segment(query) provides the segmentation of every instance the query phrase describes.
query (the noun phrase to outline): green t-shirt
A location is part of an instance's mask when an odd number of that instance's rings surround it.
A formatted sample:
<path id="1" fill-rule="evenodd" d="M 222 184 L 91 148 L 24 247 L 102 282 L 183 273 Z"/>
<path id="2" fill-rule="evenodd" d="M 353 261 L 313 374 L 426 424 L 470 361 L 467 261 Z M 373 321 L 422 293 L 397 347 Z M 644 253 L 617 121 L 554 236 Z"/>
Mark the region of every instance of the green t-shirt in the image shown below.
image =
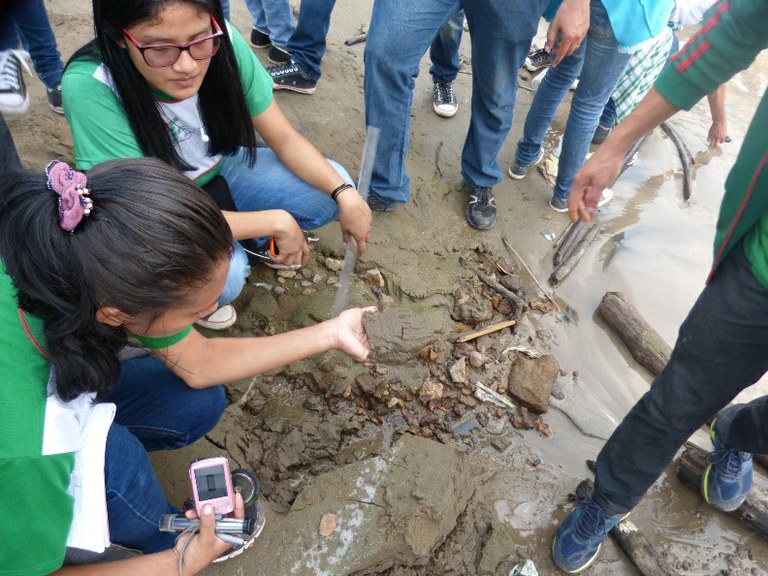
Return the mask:
<path id="1" fill-rule="evenodd" d="M 87 170 L 104 161 L 120 158 L 135 158 L 144 156 L 113 83 L 110 71 L 104 64 L 82 57 L 69 64 L 62 79 L 62 91 L 65 113 L 73 135 L 77 168 Z M 199 185 L 204 185 L 220 171 L 221 155 L 208 155 L 208 144 L 202 140 L 201 119 L 198 113 L 198 95 L 179 101 L 158 93 L 156 101 L 173 135 L 176 150 L 184 161 L 195 168 L 184 173 Z M 249 112 L 252 117 L 265 111 L 273 101 L 272 79 L 257 59 L 242 37 L 233 27 L 228 26 Z"/>
<path id="2" fill-rule="evenodd" d="M 740 71 L 750 66 L 759 52 L 768 47 L 768 35 L 765 31 L 765 24 L 768 20 L 768 0 L 733 0 L 729 2 L 717 2 L 707 16 L 701 31 L 675 56 L 656 81 L 655 87 L 664 98 L 676 107 L 688 110 L 705 95 L 713 92 L 723 83 Z M 745 253 L 752 266 L 752 271 L 763 286 L 768 287 L 768 132 L 765 128 L 768 123 L 768 92 L 764 92 L 737 157 L 725 183 L 725 193 L 720 209 L 715 238 L 713 271 L 739 240 L 744 239 Z"/>
<path id="3" fill-rule="evenodd" d="M 20 319 L 15 287 L 0 262 L 0 354 L 0 477 L 2 512 L 0 516 L 0 575 L 29 576 L 48 574 L 62 566 L 73 510 L 72 498 L 67 492 L 79 442 L 79 434 L 73 438 L 60 433 L 61 418 L 67 421 L 66 406 L 47 394 L 49 364 L 29 338 Z M 37 341 L 44 345 L 41 320 L 26 314 L 27 325 Z"/>

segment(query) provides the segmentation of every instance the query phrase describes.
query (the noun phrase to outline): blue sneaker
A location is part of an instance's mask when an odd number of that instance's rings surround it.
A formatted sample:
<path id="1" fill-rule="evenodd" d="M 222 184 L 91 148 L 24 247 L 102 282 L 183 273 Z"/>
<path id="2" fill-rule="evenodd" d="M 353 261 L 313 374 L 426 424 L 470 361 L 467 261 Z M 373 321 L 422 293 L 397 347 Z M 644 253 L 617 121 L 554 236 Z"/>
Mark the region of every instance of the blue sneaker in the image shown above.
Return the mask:
<path id="1" fill-rule="evenodd" d="M 578 573 L 589 567 L 597 557 L 603 541 L 613 527 L 627 517 L 630 513 L 609 517 L 605 512 L 589 495 L 576 494 L 577 506 L 558 527 L 552 547 L 553 558 L 558 567 L 569 573 Z"/>
<path id="2" fill-rule="evenodd" d="M 708 458 L 709 463 L 702 477 L 701 490 L 706 502 L 711 506 L 719 510 L 728 512 L 738 509 L 744 501 L 752 485 L 752 454 L 722 447 L 718 438 L 717 439 L 713 420 L 710 430 L 710 434 L 714 448 Z"/>

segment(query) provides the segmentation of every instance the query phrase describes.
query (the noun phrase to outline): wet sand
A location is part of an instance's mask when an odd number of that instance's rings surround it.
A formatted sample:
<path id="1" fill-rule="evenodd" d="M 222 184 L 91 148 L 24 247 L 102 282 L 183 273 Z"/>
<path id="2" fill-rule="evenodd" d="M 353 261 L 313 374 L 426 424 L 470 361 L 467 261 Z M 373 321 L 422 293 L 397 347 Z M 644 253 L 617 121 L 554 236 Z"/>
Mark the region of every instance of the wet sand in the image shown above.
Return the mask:
<path id="1" fill-rule="evenodd" d="M 708 110 L 705 101 L 671 121 L 697 159 L 692 200 L 683 202 L 680 165 L 674 145 L 657 130 L 643 145 L 637 165 L 627 170 L 614 188 L 617 197 L 598 214 L 603 231 L 576 269 L 552 291 L 562 313 L 525 313 L 517 334 L 531 337 L 537 347 L 558 357 L 568 404 L 555 402 L 543 419 L 554 434 L 548 438 L 535 430 L 515 431 L 508 424 L 499 436 L 485 429 L 454 441 L 468 456 L 476 491 L 456 530 L 434 552 L 427 567 L 391 567 L 387 574 L 488 573 L 470 558 L 469 534 L 485 525 L 487 557 L 500 558 L 496 571 L 518 558 L 533 557 L 541 574 L 554 574 L 548 551 L 555 520 L 563 517 L 567 494 L 588 472 L 584 460 L 594 458 L 611 429 L 647 388 L 652 380 L 594 314 L 605 291 L 623 291 L 652 326 L 672 345 L 679 325 L 703 286 L 710 262 L 715 220 L 725 178 L 765 85 L 768 59 L 763 55 L 754 66 L 730 82 L 728 99 L 731 143 L 718 149 L 707 149 Z M 407 166 L 411 178 L 412 202 L 390 214 L 376 214 L 369 250 L 358 262 L 358 272 L 378 268 L 397 307 L 445 315 L 460 279 L 472 276 L 461 260 L 482 252 L 518 264 L 503 242 L 506 237 L 542 285 L 551 273 L 552 242 L 546 236 L 561 232 L 568 220 L 546 206 L 551 191 L 537 170 L 521 181 L 505 180 L 495 188 L 500 220 L 490 232 L 475 231 L 465 223 L 459 159 L 468 122 L 471 84 L 468 36 L 461 49 L 464 64 L 456 84 L 460 112 L 452 119 L 439 118 L 431 111 L 431 81 L 426 57 L 414 93 L 411 146 Z M 234 408 L 208 439 L 182 451 L 152 455 L 171 498 L 180 501 L 187 493 L 183 471 L 191 458 L 227 449 L 238 464 L 256 468 L 263 476 L 270 516 L 264 535 L 246 555 L 211 569 L 210 574 L 330 573 L 309 565 L 299 571 L 289 569 L 269 542 L 302 540 L 283 519 L 297 496 L 318 475 L 355 461 L 384 453 L 408 426 L 395 412 L 384 414 L 378 423 L 369 404 L 362 413 L 355 378 L 363 370 L 331 355 L 296 365 L 286 372 L 229 386 Z M 695 492 L 679 484 L 672 467 L 632 514 L 635 522 L 679 571 L 689 574 L 763 574 L 768 562 L 766 541 L 709 509 Z M 340 162 L 356 177 L 364 136 L 362 44 L 349 47 L 342 44 L 368 22 L 371 2 L 337 1 L 321 80 L 313 97 L 282 92 L 275 96 L 290 119 L 322 152 Z M 264 288 L 279 285 L 279 277 L 263 268 L 253 271 L 248 292 L 237 303 L 240 320 L 232 334 L 263 333 L 303 325 L 328 317 L 334 296 L 325 259 L 344 256 L 336 224 L 319 231 L 321 239 L 306 282 L 321 273 L 322 283 L 296 287 L 295 279 L 283 279 L 288 292 L 280 298 Z M 8 120 L 25 166 L 42 170 L 52 157 L 69 160 L 74 156 L 66 120 L 48 111 L 41 82 L 26 78 L 34 99 L 29 114 Z M 75 0 L 47 5 L 65 59 L 91 36 L 90 3 Z M 532 92 L 521 87 L 512 131 L 498 159 L 504 169 L 512 158 Z M 632 574 L 636 573 L 613 544 L 608 544 L 590 574 Z M 416 362 L 387 366 L 387 379 L 420 384 L 437 362 Z M 375 304 L 368 286 L 357 280 L 352 286 L 351 305 Z M 246 36 L 251 26 L 244 5 L 233 5 L 233 23 Z M 547 145 L 553 151 L 564 125 L 565 106 L 555 123 Z M 524 270 L 520 274 L 531 301 L 540 291 Z M 489 443 L 498 436 L 511 438 L 512 446 L 501 452 Z M 505 368 L 502 363 L 477 372 L 492 379 Z M 358 415 L 355 427 L 334 421 L 337 414 L 349 420 Z M 493 555 L 488 541 L 503 543 Z M 306 374 L 317 374 L 317 382 L 307 382 Z M 283 461 L 269 459 L 272 453 L 282 455 Z"/>

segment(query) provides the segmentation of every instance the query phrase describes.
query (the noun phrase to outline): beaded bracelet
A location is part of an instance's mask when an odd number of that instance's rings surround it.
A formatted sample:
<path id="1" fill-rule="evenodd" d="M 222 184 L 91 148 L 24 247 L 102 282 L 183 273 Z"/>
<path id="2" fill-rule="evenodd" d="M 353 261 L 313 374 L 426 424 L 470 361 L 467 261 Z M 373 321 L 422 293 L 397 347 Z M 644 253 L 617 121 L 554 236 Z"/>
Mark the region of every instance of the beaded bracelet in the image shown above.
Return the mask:
<path id="1" fill-rule="evenodd" d="M 350 188 L 354 188 L 353 184 L 345 183 L 333 190 L 331 194 L 331 198 L 336 202 L 337 202 L 337 198 L 339 194 L 345 190 Z"/>

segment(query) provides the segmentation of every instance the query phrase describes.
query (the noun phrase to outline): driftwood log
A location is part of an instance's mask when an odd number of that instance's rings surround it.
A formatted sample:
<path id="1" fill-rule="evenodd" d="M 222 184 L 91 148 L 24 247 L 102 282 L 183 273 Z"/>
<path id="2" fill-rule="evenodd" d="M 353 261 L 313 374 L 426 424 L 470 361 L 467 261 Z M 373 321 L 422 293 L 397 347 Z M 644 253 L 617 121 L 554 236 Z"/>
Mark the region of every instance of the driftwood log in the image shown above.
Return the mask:
<path id="1" fill-rule="evenodd" d="M 597 310 L 608 324 L 618 335 L 636 361 L 650 371 L 656 377 L 668 362 L 671 352 L 671 348 L 651 326 L 642 318 L 637 310 L 626 298 L 621 292 L 608 292 L 603 297 Z"/>
<path id="2" fill-rule="evenodd" d="M 610 533 L 624 553 L 637 568 L 643 576 L 678 576 L 675 572 L 667 565 L 658 552 L 649 542 L 643 533 L 629 519 L 625 519 L 614 527 Z M 593 482 L 589 479 L 585 479 L 577 486 L 576 493 L 590 495 L 593 489 Z"/>
<path id="3" fill-rule="evenodd" d="M 755 485 L 745 501 L 737 510 L 730 512 L 723 512 L 740 520 L 764 537 L 768 537 L 768 504 L 764 487 L 764 482 L 758 482 L 758 476 L 755 475 Z M 685 448 L 677 463 L 677 473 L 681 480 L 696 490 L 700 490 L 701 479 L 707 464 L 707 459 L 708 452 L 690 443 L 686 443 Z M 757 486 L 762 483 L 763 487 Z"/>

